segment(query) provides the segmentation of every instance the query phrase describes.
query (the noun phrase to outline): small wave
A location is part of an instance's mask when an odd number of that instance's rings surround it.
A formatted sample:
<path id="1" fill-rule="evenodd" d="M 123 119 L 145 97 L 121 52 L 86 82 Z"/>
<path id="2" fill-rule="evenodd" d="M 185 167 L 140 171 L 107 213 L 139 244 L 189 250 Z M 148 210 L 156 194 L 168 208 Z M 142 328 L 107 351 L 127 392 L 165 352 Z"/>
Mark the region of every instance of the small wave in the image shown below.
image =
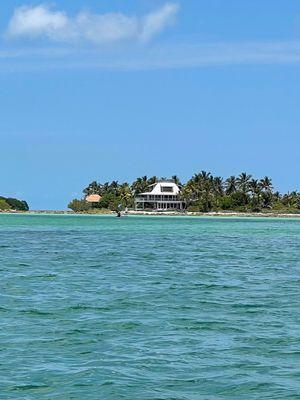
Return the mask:
<path id="1" fill-rule="evenodd" d="M 48 316 L 53 315 L 53 313 L 39 310 L 35 309 L 30 309 L 26 310 L 19 310 L 19 314 L 20 313 L 32 316 Z"/>
<path id="2" fill-rule="evenodd" d="M 27 385 L 20 385 L 12 387 L 12 389 L 10 390 L 17 391 L 27 391 L 36 390 L 47 389 L 50 387 L 47 385 L 29 384 Z"/>

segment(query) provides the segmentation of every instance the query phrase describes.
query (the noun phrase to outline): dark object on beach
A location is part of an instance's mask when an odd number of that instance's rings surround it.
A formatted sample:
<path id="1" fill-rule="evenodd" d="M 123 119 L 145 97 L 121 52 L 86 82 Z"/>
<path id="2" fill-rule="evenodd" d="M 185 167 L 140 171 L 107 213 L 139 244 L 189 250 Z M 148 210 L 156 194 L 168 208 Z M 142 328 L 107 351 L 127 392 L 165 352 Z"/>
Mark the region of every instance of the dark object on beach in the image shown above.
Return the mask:
<path id="1" fill-rule="evenodd" d="M 117 217 L 121 217 L 122 216 L 121 212 L 123 211 L 123 205 L 121 204 L 119 204 L 116 211 L 117 213 Z"/>

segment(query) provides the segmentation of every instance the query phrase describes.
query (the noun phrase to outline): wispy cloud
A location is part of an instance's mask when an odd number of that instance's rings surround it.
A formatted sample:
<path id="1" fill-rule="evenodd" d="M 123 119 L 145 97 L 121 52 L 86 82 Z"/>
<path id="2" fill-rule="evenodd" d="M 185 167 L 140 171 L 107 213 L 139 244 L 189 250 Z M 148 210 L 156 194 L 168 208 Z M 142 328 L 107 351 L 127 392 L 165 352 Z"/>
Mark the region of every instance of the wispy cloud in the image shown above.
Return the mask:
<path id="1" fill-rule="evenodd" d="M 14 49 L 0 49 L 0 71 L 21 69 L 22 71 L 34 69 L 99 69 L 122 70 L 140 70 L 186 68 L 195 68 L 240 65 L 268 65 L 291 64 L 300 64 L 300 43 L 296 42 L 245 42 L 243 43 L 220 43 L 202 44 L 188 43 L 172 45 L 154 45 L 140 48 L 126 48 L 111 52 L 103 51 L 99 52 L 97 48 L 76 48 L 72 46 L 60 47 L 45 47 L 39 48 L 35 47 Z"/>
<path id="2" fill-rule="evenodd" d="M 300 63 L 300 42 L 284 41 L 286 42 L 246 42 L 208 43 L 185 43 L 170 47 L 167 50 L 162 48 L 158 51 L 156 51 L 155 58 L 158 66 L 187 67 L 225 66 L 228 65 L 248 65 Z"/>
<path id="3" fill-rule="evenodd" d="M 126 15 L 122 13 L 114 13 L 98 14 L 82 11 L 72 17 L 65 12 L 46 5 L 30 6 L 24 6 L 16 8 L 9 22 L 5 35 L 10 40 L 0 43 L 0 71 L 29 70 L 57 68 L 57 69 L 78 68 L 137 70 L 177 68 L 197 68 L 213 66 L 240 65 L 253 65 L 300 64 L 300 42 L 252 42 L 220 43 L 189 42 L 181 43 L 160 43 L 156 41 L 146 46 L 135 45 L 148 42 L 174 22 L 179 10 L 178 4 L 174 2 L 168 2 L 156 10 L 142 16 Z M 123 43 L 120 47 L 109 45 Z M 16 43 L 11 43 L 15 39 L 22 39 Z M 48 43 L 37 39 L 47 39 Z M 28 43 L 23 39 L 31 39 Z"/>
<path id="4" fill-rule="evenodd" d="M 51 41 L 60 42 L 89 42 L 97 45 L 128 41 L 147 42 L 166 28 L 173 23 L 178 12 L 179 8 L 178 4 L 172 3 L 167 3 L 159 9 L 143 16 L 130 16 L 120 13 L 115 13 L 97 14 L 85 11 L 80 12 L 73 17 L 68 15 L 66 12 L 54 9 L 48 5 L 28 6 L 23 6 L 16 8 L 10 21 L 6 33 L 6 37 L 10 39 L 31 38 L 29 39 L 46 38 Z"/>

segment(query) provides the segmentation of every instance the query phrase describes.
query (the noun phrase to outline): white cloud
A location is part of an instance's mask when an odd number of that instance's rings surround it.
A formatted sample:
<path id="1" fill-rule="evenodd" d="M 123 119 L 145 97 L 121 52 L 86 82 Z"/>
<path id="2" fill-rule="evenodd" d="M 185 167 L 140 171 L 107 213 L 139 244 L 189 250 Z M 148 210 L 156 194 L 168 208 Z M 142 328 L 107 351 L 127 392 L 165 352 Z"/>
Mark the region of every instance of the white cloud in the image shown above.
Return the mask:
<path id="1" fill-rule="evenodd" d="M 159 33 L 167 26 L 174 22 L 174 19 L 180 7 L 176 4 L 168 3 L 158 10 L 145 16 L 142 26 L 141 35 L 141 39 L 144 41 L 148 41 L 154 36 Z"/>
<path id="2" fill-rule="evenodd" d="M 52 11 L 46 6 L 41 5 L 36 7 L 31 7 L 23 6 L 16 9 L 9 23 L 7 34 L 8 36 L 15 37 L 25 36 L 36 37 L 43 35 L 50 37 L 54 37 L 57 33 L 66 29 L 69 23 L 68 17 L 62 12 L 56 12 Z"/>
<path id="3" fill-rule="evenodd" d="M 119 13 L 94 14 L 89 12 L 81 12 L 73 17 L 69 16 L 64 12 L 53 10 L 49 5 L 41 5 L 33 7 L 29 6 L 24 6 L 16 8 L 7 28 L 6 35 L 9 39 L 26 38 L 46 38 L 53 41 L 64 42 L 84 41 L 96 44 L 102 44 L 118 42 L 127 40 L 140 41 L 144 42 L 150 40 L 162 31 L 173 22 L 179 9 L 179 5 L 172 3 L 167 3 L 159 9 L 142 17 L 133 16 L 129 16 Z"/>
<path id="4" fill-rule="evenodd" d="M 135 17 L 129 17 L 122 14 L 113 13 L 100 15 L 96 15 L 89 13 L 80 13 L 73 22 L 73 28 L 74 32 L 77 32 L 79 39 L 81 38 L 96 44 L 112 43 L 124 40 L 136 39 L 138 35 L 138 19 Z"/>

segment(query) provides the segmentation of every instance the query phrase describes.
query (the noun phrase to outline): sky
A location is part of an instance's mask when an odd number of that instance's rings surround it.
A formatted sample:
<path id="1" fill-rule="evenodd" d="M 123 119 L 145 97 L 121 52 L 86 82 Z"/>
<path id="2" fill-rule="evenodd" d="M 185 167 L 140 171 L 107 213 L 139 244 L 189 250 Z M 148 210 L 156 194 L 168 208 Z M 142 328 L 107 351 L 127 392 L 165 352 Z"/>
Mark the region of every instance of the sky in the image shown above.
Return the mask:
<path id="1" fill-rule="evenodd" d="M 300 182 L 298 161 L 300 142 L 300 2 L 295 0 L 168 0 L 64 0 L 47 2 L 19 0 L 1 0 L 0 9 L 0 195 L 26 199 L 32 209 L 66 209 L 70 199 L 82 197 L 82 191 L 93 179 L 102 182 L 113 180 L 132 182 L 137 176 L 152 175 L 168 177 L 177 174 L 184 181 L 200 170 L 210 171 L 215 175 L 226 177 L 245 171 L 259 178 L 267 175 L 273 178 L 273 184 L 279 191 L 300 190 Z"/>

